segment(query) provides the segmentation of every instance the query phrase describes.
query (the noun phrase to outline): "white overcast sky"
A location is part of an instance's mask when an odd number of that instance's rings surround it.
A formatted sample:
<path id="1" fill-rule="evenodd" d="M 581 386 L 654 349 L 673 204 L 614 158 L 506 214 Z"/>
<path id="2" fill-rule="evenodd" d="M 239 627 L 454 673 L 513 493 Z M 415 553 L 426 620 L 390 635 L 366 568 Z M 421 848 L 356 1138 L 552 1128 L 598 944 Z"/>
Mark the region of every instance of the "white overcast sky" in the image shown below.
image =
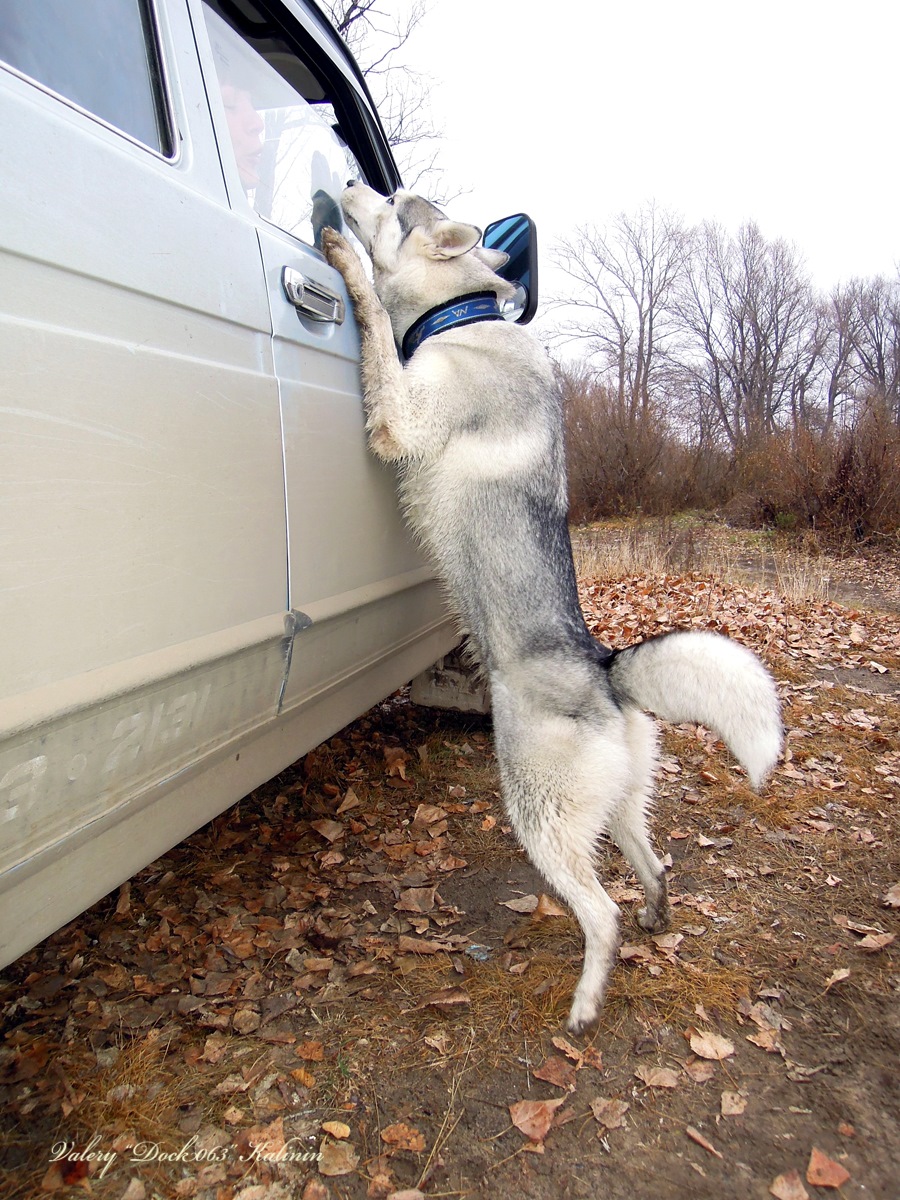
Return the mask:
<path id="1" fill-rule="evenodd" d="M 535 218 L 542 246 L 542 269 L 552 240 L 587 222 L 600 225 L 652 198 L 691 222 L 710 218 L 735 231 L 744 220 L 755 219 L 767 238 L 783 237 L 801 250 L 815 283 L 823 289 L 854 275 L 894 274 L 900 261 L 900 4 L 895 0 L 856 0 L 854 4 L 803 0 L 617 0 L 433 0 L 431 10 L 403 52 L 410 65 L 427 74 L 434 124 L 446 134 L 439 157 L 450 189 L 472 189 L 447 207 L 451 215 L 481 224 L 522 209 Z"/>

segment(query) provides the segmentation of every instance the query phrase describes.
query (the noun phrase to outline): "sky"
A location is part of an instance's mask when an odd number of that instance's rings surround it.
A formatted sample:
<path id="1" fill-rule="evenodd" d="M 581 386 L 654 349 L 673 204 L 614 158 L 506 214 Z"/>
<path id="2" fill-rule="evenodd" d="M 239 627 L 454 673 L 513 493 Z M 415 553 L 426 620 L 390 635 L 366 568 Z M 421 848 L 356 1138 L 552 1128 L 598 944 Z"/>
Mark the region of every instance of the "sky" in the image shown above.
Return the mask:
<path id="1" fill-rule="evenodd" d="M 768 239 L 783 238 L 799 248 L 815 285 L 824 291 L 853 276 L 894 275 L 900 262 L 900 5 L 894 0 L 858 0 L 854 5 L 800 0 L 680 0 L 607 3 L 588 0 L 436 0 L 404 50 L 406 62 L 429 77 L 428 92 L 434 124 L 445 133 L 438 164 L 446 171 L 447 191 L 466 190 L 446 207 L 450 215 L 479 224 L 522 210 L 537 221 L 544 292 L 550 280 L 548 251 L 555 240 L 588 223 L 602 227 L 621 211 L 632 212 L 651 198 L 691 223 L 710 218 L 733 230 L 754 219 Z"/>

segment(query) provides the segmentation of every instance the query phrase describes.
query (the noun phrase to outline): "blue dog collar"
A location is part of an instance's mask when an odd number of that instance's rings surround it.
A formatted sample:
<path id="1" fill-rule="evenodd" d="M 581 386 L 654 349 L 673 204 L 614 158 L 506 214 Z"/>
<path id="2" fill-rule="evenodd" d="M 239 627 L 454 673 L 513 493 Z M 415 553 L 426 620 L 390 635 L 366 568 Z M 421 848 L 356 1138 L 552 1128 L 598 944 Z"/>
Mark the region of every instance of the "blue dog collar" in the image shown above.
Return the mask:
<path id="1" fill-rule="evenodd" d="M 493 292 L 486 291 L 462 296 L 429 310 L 413 324 L 404 336 L 401 349 L 404 360 L 408 360 L 425 339 L 447 329 L 482 321 L 503 319 L 496 296 Z"/>

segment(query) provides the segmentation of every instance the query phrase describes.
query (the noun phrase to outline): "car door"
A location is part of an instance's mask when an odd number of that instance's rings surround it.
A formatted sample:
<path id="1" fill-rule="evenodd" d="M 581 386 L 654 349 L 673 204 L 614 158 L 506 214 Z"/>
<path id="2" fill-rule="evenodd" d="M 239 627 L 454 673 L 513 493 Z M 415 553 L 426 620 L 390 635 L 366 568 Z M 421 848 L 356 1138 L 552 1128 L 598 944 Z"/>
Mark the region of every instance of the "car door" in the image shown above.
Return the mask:
<path id="1" fill-rule="evenodd" d="M 283 705 L 289 711 L 327 690 L 349 686 L 390 656 L 410 655 L 430 639 L 434 658 L 452 644 L 453 636 L 439 591 L 404 526 L 396 503 L 394 474 L 367 452 L 358 368 L 359 342 L 341 277 L 325 261 L 315 244 L 324 224 L 343 227 L 338 200 L 347 179 L 363 177 L 387 192 L 399 184 L 389 155 L 379 152 L 379 131 L 347 59 L 306 6 L 266 6 L 265 14 L 244 0 L 240 7 L 207 0 L 194 6 L 202 16 L 201 55 L 210 84 L 210 104 L 224 150 L 223 166 L 234 206 L 254 222 L 268 286 L 273 334 L 272 351 L 280 398 L 287 503 L 289 603 L 298 625 Z M 380 698 L 385 684 L 372 682 L 371 699 Z"/>
<path id="2" fill-rule="evenodd" d="M 256 232 L 229 205 L 185 0 L 137 0 L 126 7 L 101 0 L 5 0 L 0 28 L 0 357 L 0 913 L 0 955 L 3 962 L 104 893 L 237 797 L 227 791 L 171 800 L 199 766 L 276 718 L 285 675 L 286 528 L 279 398 L 272 359 L 271 321 Z M 146 809 L 168 796 L 172 802 L 146 821 Z"/>

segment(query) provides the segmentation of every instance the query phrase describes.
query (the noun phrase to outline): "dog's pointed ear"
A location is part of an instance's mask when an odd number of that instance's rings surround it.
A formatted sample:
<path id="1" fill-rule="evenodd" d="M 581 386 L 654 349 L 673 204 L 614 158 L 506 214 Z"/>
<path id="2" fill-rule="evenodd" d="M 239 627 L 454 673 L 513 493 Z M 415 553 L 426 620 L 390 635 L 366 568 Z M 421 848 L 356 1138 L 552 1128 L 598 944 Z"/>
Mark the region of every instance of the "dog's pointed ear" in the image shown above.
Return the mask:
<path id="1" fill-rule="evenodd" d="M 485 247 L 478 247 L 476 253 L 478 258 L 493 271 L 497 271 L 505 265 L 509 260 L 510 256 L 505 252 Z"/>
<path id="2" fill-rule="evenodd" d="M 471 250 L 478 245 L 482 235 L 481 230 L 472 225 L 448 220 L 444 220 L 437 223 L 429 232 L 424 248 L 426 255 L 435 260 L 445 260 L 459 256 Z"/>

